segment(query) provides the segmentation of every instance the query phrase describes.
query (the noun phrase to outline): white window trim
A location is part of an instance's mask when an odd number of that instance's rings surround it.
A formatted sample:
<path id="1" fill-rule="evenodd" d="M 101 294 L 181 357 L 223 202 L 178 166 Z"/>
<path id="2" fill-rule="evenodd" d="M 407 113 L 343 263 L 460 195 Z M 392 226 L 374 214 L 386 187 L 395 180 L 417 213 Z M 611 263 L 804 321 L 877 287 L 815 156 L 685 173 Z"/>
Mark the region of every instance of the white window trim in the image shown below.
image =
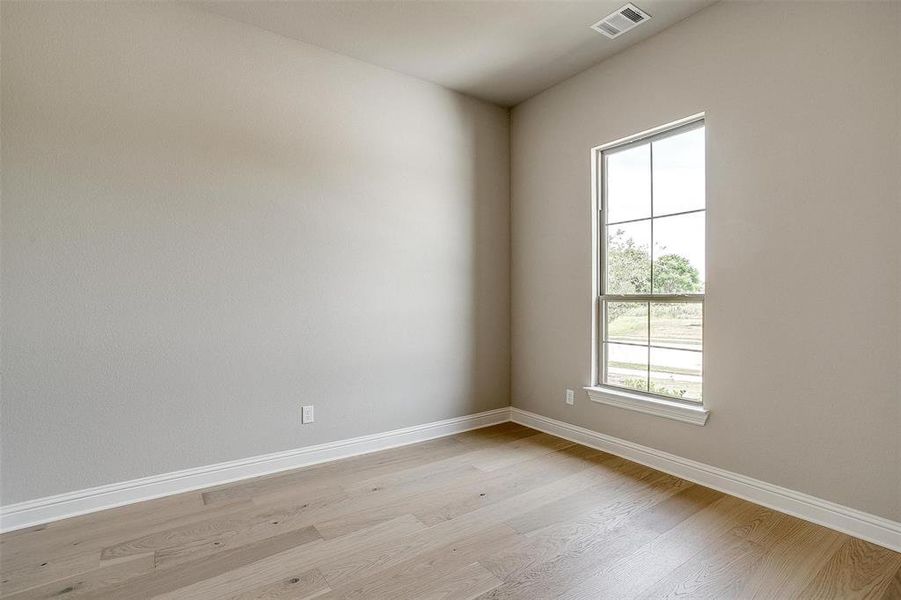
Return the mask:
<path id="1" fill-rule="evenodd" d="M 590 399 L 594 402 L 676 420 L 701 426 L 706 424 L 710 411 L 701 404 L 691 405 L 682 402 L 666 400 L 660 397 L 631 393 L 622 389 L 610 387 L 593 386 L 584 388 Z"/>
<path id="2" fill-rule="evenodd" d="M 700 113 L 674 122 L 596 147 L 591 149 L 591 177 L 593 226 L 592 245 L 592 282 L 592 370 L 591 377 L 594 384 L 583 388 L 593 402 L 666 418 L 701 426 L 706 424 L 710 411 L 702 403 L 690 403 L 667 399 L 659 395 L 628 391 L 622 388 L 603 385 L 600 376 L 600 352 L 602 331 L 600 319 L 599 302 L 601 288 L 600 247 L 601 225 L 597 217 L 601 203 L 600 174 L 598 170 L 599 158 L 605 150 L 642 140 L 672 129 L 677 129 L 695 122 L 705 120 L 705 113 Z"/>

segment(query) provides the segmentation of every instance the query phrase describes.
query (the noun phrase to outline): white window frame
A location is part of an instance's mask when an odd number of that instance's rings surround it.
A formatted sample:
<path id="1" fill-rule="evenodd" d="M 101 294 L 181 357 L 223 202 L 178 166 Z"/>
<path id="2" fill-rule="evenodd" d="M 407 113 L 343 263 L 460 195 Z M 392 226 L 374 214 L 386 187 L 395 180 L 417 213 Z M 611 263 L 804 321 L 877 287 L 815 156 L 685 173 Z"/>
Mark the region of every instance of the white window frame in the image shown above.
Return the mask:
<path id="1" fill-rule="evenodd" d="M 710 412 L 704 405 L 704 393 L 701 402 L 682 400 L 653 393 L 622 388 L 605 384 L 603 375 L 606 364 L 604 353 L 604 335 L 605 317 L 603 313 L 604 301 L 629 300 L 663 302 L 700 302 L 703 312 L 707 294 L 665 294 L 605 295 L 603 289 L 605 281 L 604 238 L 606 215 L 603 210 L 605 198 L 603 164 L 603 153 L 614 149 L 620 150 L 682 133 L 698 127 L 706 127 L 705 115 L 701 113 L 666 125 L 596 147 L 591 149 L 592 226 L 593 269 L 592 353 L 591 385 L 584 388 L 592 401 L 698 425 L 706 424 Z M 704 212 L 706 219 L 706 202 Z"/>

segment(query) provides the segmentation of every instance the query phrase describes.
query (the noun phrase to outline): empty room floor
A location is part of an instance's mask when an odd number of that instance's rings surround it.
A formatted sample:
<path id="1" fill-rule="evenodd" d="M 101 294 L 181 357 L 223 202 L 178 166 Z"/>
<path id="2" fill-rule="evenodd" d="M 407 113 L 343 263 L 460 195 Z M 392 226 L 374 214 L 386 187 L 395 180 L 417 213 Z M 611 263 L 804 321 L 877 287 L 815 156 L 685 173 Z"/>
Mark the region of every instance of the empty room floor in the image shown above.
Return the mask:
<path id="1" fill-rule="evenodd" d="M 901 598 L 901 554 L 718 492 L 594 449 L 510 423 L 430 441 L 74 518 L 0 535 L 2 598 L 163 598 L 194 599 L 359 598 L 363 599 L 568 598 Z"/>

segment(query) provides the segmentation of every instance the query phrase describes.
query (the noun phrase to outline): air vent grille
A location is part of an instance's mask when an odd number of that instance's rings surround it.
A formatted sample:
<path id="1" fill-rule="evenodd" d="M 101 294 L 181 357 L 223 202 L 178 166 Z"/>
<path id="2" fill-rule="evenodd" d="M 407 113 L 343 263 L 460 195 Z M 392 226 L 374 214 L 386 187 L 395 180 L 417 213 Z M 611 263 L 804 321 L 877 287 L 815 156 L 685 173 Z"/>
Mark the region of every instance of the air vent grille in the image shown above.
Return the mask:
<path id="1" fill-rule="evenodd" d="M 651 16 L 640 9 L 632 3 L 628 3 L 622 7 L 591 26 L 595 30 L 609 38 L 613 39 L 651 18 Z"/>

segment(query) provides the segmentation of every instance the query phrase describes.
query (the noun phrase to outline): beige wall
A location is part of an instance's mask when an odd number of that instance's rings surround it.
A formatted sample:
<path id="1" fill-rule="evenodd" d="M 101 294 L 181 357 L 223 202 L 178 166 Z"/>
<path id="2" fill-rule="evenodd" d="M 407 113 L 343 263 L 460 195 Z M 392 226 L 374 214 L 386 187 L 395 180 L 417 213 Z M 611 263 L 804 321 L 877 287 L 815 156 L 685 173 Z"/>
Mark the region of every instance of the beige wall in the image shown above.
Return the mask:
<path id="1" fill-rule="evenodd" d="M 901 121 L 901 3 L 801 3 L 723 2 L 514 108 L 512 124 L 513 344 L 513 405 L 893 519 L 901 518 L 899 383 L 901 363 Z M 564 405 L 564 390 L 589 384 L 591 281 L 589 148 L 702 111 L 707 113 L 708 157 L 708 248 L 704 394 L 712 416 L 704 428 L 592 403 L 580 392 L 575 407 Z"/>
<path id="2" fill-rule="evenodd" d="M 2 503 L 9 503 L 76 489 L 401 427 L 509 405 L 509 139 L 508 112 L 428 84 L 212 15 L 164 3 L 2 3 Z M 300 404 L 315 404 L 317 423 L 300 426 Z"/>

